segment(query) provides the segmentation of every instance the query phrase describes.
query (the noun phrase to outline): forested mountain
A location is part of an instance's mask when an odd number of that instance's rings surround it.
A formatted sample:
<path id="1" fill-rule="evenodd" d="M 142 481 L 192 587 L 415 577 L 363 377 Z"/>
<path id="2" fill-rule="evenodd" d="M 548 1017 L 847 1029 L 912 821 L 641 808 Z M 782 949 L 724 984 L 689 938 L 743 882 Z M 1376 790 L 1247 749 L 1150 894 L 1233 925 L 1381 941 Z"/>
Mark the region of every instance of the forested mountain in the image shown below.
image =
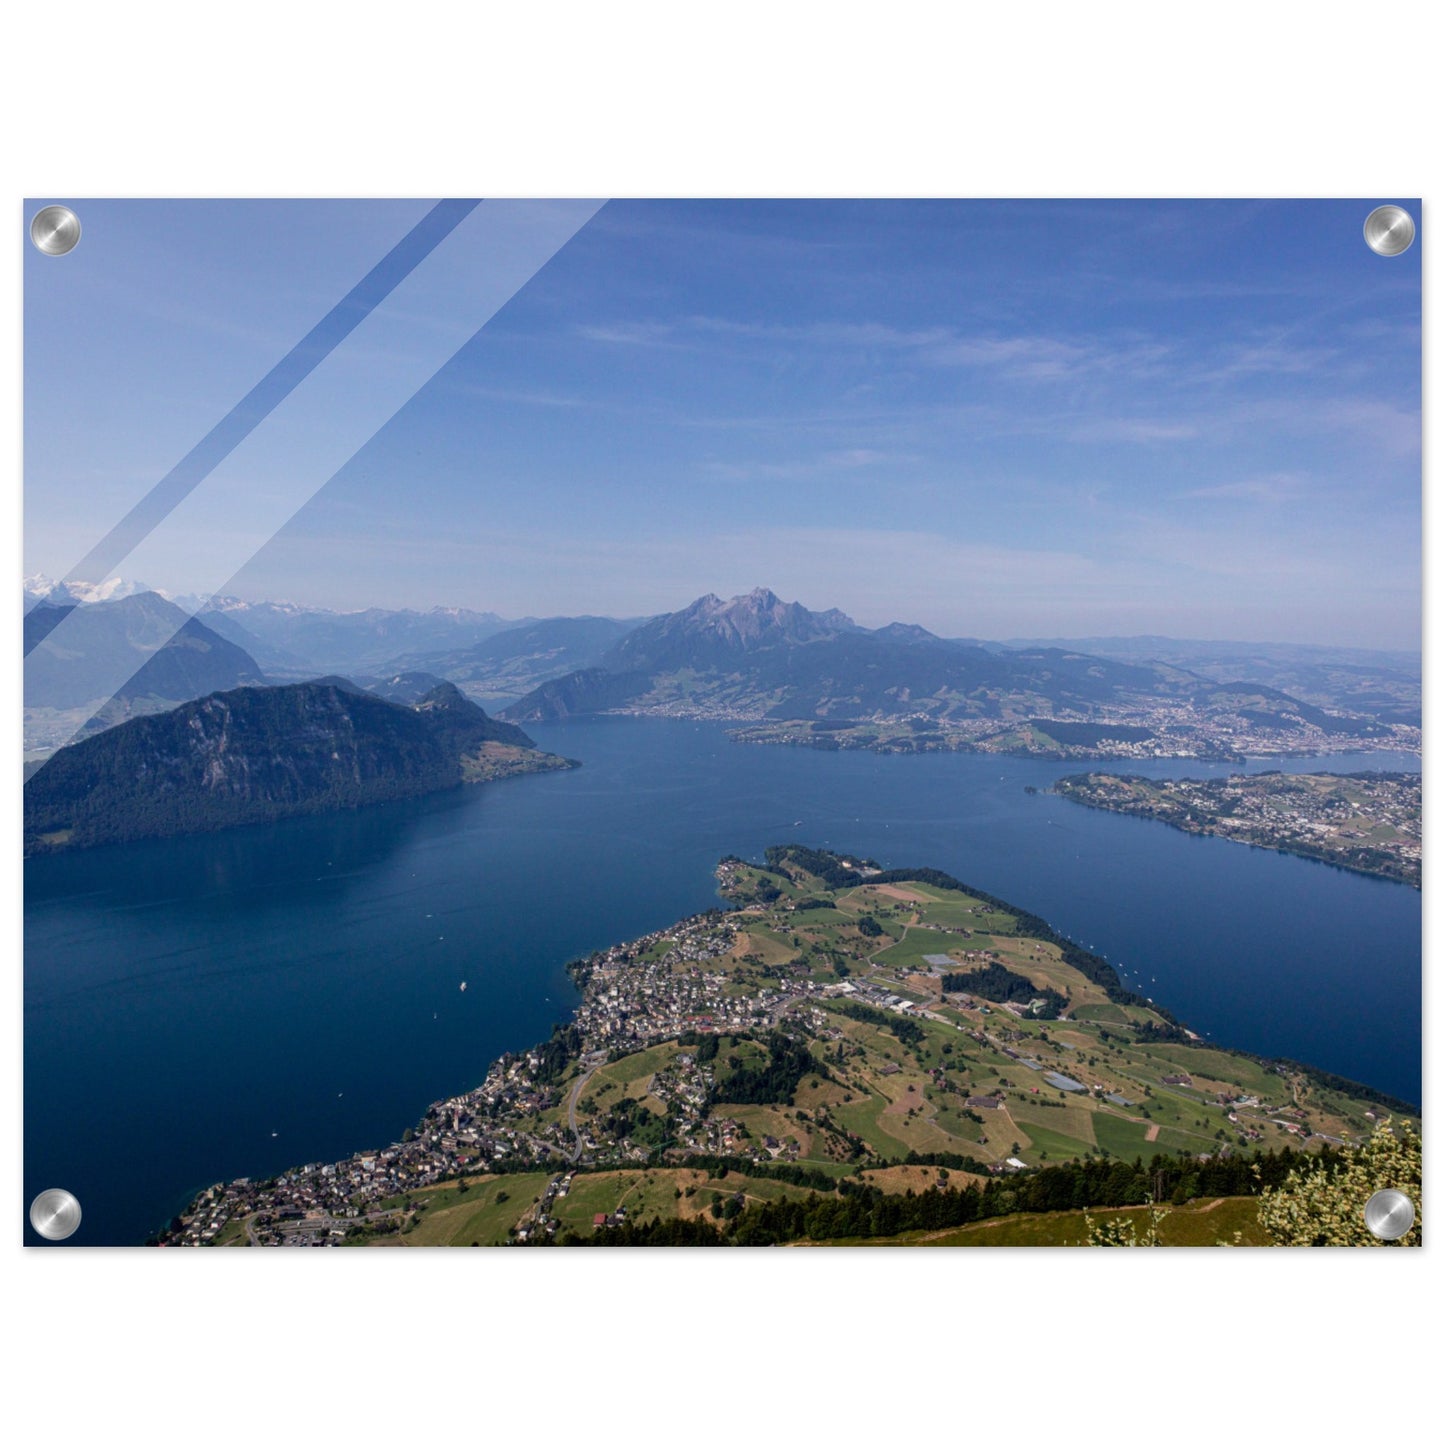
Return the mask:
<path id="1" fill-rule="evenodd" d="M 468 779 L 567 765 L 539 751 L 521 729 L 491 718 L 450 684 L 440 684 L 411 706 L 383 700 L 338 677 L 313 682 L 219 692 L 162 714 L 138 718 L 56 752 L 24 785 L 25 847 L 81 846 L 218 828 L 417 795 L 457 785 Z"/>

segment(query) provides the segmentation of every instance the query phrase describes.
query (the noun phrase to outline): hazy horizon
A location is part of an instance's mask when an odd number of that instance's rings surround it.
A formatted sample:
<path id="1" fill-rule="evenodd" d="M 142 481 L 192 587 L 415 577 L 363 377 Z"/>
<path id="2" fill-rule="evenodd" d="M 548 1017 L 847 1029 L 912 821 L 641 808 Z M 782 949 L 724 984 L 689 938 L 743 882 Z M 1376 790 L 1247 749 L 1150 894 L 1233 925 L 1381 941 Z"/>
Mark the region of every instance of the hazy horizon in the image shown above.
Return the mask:
<path id="1" fill-rule="evenodd" d="M 838 606 L 865 627 L 912 621 L 946 637 L 1163 637 L 1416 651 L 1421 647 L 1420 247 L 1387 261 L 1365 248 L 1359 230 L 1371 202 L 625 202 L 606 204 L 426 386 L 276 534 L 256 535 L 253 559 L 238 573 L 218 560 L 246 524 L 246 499 L 290 479 L 250 472 L 209 510 L 181 508 L 120 571 L 179 593 L 223 592 L 341 610 L 459 606 L 506 616 L 646 616 L 764 585 L 817 611 Z M 26 572 L 62 576 L 426 210 L 428 202 L 91 202 L 84 203 L 87 243 L 61 262 L 26 252 Z M 350 342 L 349 364 L 385 370 L 390 358 Z"/>
<path id="2" fill-rule="evenodd" d="M 464 612 L 494 616 L 508 624 L 594 616 L 618 622 L 643 623 L 651 618 L 684 610 L 709 594 L 734 601 L 755 590 L 772 590 L 784 604 L 797 602 L 812 612 L 841 611 L 859 626 L 872 630 L 897 623 L 923 625 L 911 616 L 866 620 L 866 615 L 842 603 L 827 601 L 812 603 L 806 599 L 783 596 L 763 582 L 740 593 L 724 594 L 712 588 L 689 597 L 683 602 L 648 613 L 625 614 L 588 608 L 580 612 L 543 611 L 509 615 L 494 607 L 451 601 L 403 604 L 392 608 L 374 604 L 358 607 L 303 602 L 295 597 L 240 596 L 233 593 L 215 594 L 251 606 L 294 606 L 301 610 L 354 616 L 372 610 L 426 615 L 431 612 Z M 1420 658 L 1423 649 L 1374 646 L 1342 642 L 1299 642 L 1277 637 L 1204 637 L 1152 632 L 1118 633 L 1040 633 L 1027 636 L 995 636 L 978 633 L 938 633 L 944 640 L 972 640 L 1013 647 L 1058 642 L 1081 644 L 1092 642 L 1160 642 L 1205 646 L 1277 646 L 1393 653 Z M 185 607 L 211 601 L 132 579 L 124 579 L 136 590 L 152 591 Z M 54 584 L 58 579 L 45 577 L 44 581 Z"/>

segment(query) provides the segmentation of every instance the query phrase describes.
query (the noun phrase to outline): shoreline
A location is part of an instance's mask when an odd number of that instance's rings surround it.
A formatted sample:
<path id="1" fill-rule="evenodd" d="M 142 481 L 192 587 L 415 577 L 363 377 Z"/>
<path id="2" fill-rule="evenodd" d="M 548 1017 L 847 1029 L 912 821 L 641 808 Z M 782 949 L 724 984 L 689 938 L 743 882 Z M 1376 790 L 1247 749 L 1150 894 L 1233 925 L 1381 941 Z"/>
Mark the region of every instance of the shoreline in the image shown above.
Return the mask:
<path id="1" fill-rule="evenodd" d="M 597 1032 L 626 971 L 651 958 L 720 958 L 759 909 L 741 900 L 732 880 L 742 873 L 768 873 L 768 868 L 729 856 L 716 867 L 724 906 L 680 920 L 655 931 L 573 959 L 566 966 L 581 996 L 567 1023 L 555 1025 L 550 1039 L 497 1058 L 478 1087 L 433 1103 L 400 1141 L 358 1151 L 342 1161 L 297 1165 L 255 1186 L 245 1178 L 209 1186 L 148 1243 L 209 1244 L 237 1215 L 226 1215 L 197 1233 L 195 1222 L 203 1207 L 231 1207 L 250 1190 L 278 1190 L 283 1182 L 310 1208 L 266 1206 L 241 1215 L 250 1243 L 283 1243 L 279 1231 L 257 1240 L 256 1226 L 293 1231 L 283 1242 L 339 1243 L 397 1216 L 396 1199 L 455 1180 L 489 1181 L 500 1175 L 560 1171 L 568 1185 L 576 1173 L 645 1167 L 642 1160 L 589 1140 L 577 1123 L 578 1098 L 597 1069 L 666 1043 L 711 1036 L 757 1037 L 816 1006 L 822 996 L 815 985 L 769 989 L 719 1023 L 715 1011 L 727 1008 L 716 992 L 717 973 L 701 973 L 702 985 L 673 985 L 672 998 L 661 1015 L 622 1013 L 623 1031 L 613 1035 L 614 1022 Z M 1169 1011 L 1130 990 L 1107 960 L 1072 943 L 1042 919 L 931 869 L 882 870 L 853 861 L 846 887 L 923 877 L 933 886 L 962 891 L 985 909 L 1007 910 L 1021 938 L 1038 938 L 1058 947 L 1071 968 L 1097 980 L 1106 997 L 1152 1014 L 1140 1037 L 1198 1050 L 1201 1058 L 1226 1055 L 1280 1074 L 1288 1067 L 1315 1084 L 1404 1114 L 1413 1111 L 1407 1102 L 1313 1066 L 1211 1043 L 1176 1022 Z M 708 1133 L 706 1151 L 690 1144 L 675 1167 L 727 1151 Z M 543 1126 L 549 1088 L 564 1082 L 561 1117 Z M 538 1124 L 524 1129 L 514 1127 L 518 1099 L 524 1112 L 535 1109 Z M 297 1238 L 302 1217 L 316 1224 L 304 1241 Z M 373 1183 L 379 1169 L 389 1195 Z M 825 888 L 838 889 L 838 879 L 822 878 Z M 767 1163 L 743 1154 L 741 1163 Z"/>
<path id="2" fill-rule="evenodd" d="M 1194 780 L 1145 778 L 1137 775 L 1087 773 L 1057 779 L 1050 792 L 1072 803 L 1103 812 L 1160 823 L 1191 836 L 1212 837 L 1318 862 L 1363 876 L 1423 889 L 1418 829 L 1421 775 L 1416 773 L 1325 774 L 1261 772 L 1199 782 L 1192 793 L 1182 792 Z M 1268 786 L 1275 779 L 1288 780 L 1293 795 L 1317 782 L 1338 796 L 1351 781 L 1398 793 L 1395 805 L 1403 823 L 1415 822 L 1414 842 L 1402 842 L 1399 822 L 1390 823 L 1395 849 L 1380 842 L 1366 848 L 1359 832 L 1324 841 L 1288 836 L 1260 836 L 1267 827 L 1324 827 L 1286 815 L 1236 819 L 1236 800 L 1226 793 L 1229 783 L 1242 784 L 1238 791 L 1246 797 L 1255 792 L 1270 802 Z"/>

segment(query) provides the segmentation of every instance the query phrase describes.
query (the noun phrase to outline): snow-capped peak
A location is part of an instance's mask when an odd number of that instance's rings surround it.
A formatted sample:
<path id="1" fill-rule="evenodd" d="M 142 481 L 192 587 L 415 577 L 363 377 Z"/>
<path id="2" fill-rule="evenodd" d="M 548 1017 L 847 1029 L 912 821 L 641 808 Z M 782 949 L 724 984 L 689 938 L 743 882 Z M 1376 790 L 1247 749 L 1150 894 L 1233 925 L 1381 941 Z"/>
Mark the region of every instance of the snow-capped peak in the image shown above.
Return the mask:
<path id="1" fill-rule="evenodd" d="M 97 583 L 78 581 L 68 583 L 56 581 L 41 572 L 24 578 L 24 591 L 27 596 L 58 604 L 73 603 L 81 605 L 120 599 L 153 590 L 141 582 L 112 577 Z"/>

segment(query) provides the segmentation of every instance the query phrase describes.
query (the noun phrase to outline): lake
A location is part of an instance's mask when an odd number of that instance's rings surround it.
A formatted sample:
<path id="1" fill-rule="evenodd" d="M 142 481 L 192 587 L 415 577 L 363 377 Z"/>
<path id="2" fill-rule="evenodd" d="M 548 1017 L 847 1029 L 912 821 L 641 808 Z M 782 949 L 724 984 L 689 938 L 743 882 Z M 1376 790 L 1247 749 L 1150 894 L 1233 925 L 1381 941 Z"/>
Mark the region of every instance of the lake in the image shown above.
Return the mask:
<path id="1" fill-rule="evenodd" d="M 432 1102 L 475 1086 L 498 1054 L 541 1040 L 576 1002 L 564 965 L 571 958 L 717 904 L 713 866 L 726 852 L 759 859 L 767 844 L 792 841 L 873 855 L 886 866 L 931 865 L 1034 913 L 1111 960 L 1129 983 L 1220 1044 L 1303 1060 L 1417 1102 L 1421 1096 L 1421 896 L 1416 889 L 1023 791 L 1090 765 L 946 754 L 895 756 L 732 744 L 722 724 L 607 718 L 528 727 L 541 746 L 582 760 L 584 767 L 323 817 L 28 860 L 25 867 L 25 1198 L 51 1186 L 70 1189 L 85 1211 L 74 1245 L 138 1244 L 206 1184 L 236 1176 L 258 1177 L 394 1141 Z M 1419 758 L 1366 754 L 1251 764 L 1297 771 L 1418 770 Z M 1194 777 L 1240 771 L 1238 764 L 1119 764 L 1119 771 Z"/>

